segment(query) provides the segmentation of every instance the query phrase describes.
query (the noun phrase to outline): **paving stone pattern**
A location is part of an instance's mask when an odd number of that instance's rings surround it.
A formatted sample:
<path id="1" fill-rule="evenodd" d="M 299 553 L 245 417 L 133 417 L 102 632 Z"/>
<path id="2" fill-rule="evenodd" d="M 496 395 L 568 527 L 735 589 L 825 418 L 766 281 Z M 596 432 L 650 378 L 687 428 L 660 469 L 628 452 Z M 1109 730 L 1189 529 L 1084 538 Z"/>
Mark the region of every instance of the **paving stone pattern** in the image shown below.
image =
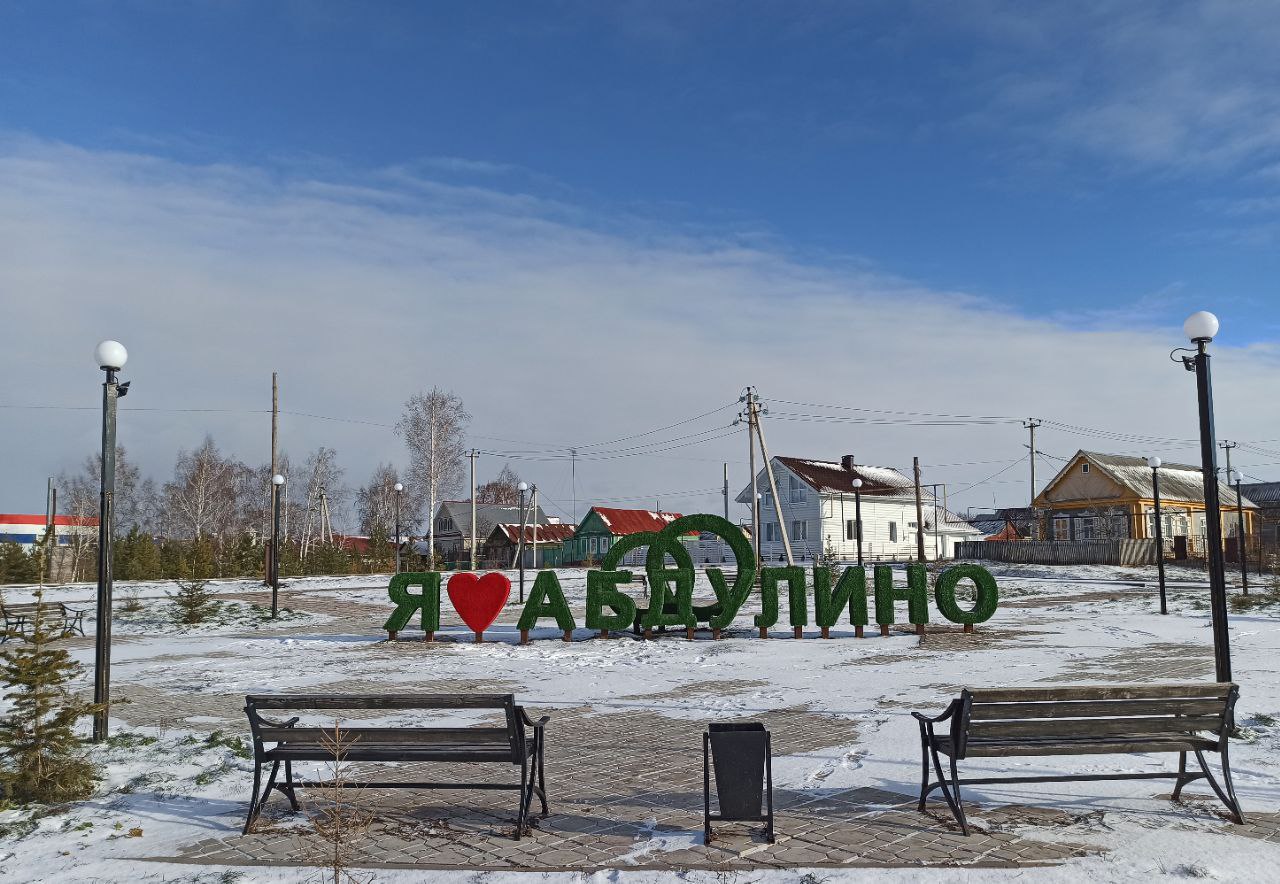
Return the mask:
<path id="1" fill-rule="evenodd" d="M 641 710 L 611 711 L 598 703 L 594 708 L 536 709 L 549 715 L 547 764 L 550 810 L 519 843 L 512 839 L 517 793 L 500 791 L 347 790 L 343 799 L 372 821 L 361 834 L 344 840 L 349 863 L 358 868 L 589 870 L 619 868 L 739 870 L 792 867 L 1039 866 L 1098 851 L 1082 841 L 1091 827 L 1105 827 L 1102 810 L 1078 813 L 1038 807 L 969 805 L 974 835 L 964 838 L 939 799 L 922 815 L 910 797 L 873 788 L 822 788 L 825 778 L 843 767 L 856 767 L 858 734 L 850 721 L 800 708 L 756 714 L 771 730 L 775 760 L 804 752 L 828 756 L 800 790 L 776 789 L 777 843 L 765 843 L 761 824 L 716 824 L 712 843 L 702 844 L 702 723 Z M 320 789 L 302 791 L 303 813 L 291 814 L 283 795 L 273 795 L 254 834 L 199 840 L 165 861 L 250 866 L 324 866 L 331 847 L 317 836 L 311 823 L 331 801 Z M 121 681 L 113 711 L 132 725 L 214 729 L 243 728 L 242 694 L 172 691 Z M 1170 645 L 1109 653 L 1074 665 L 1052 681 L 1125 681 L 1204 678 L 1213 668 L 1204 648 Z M 331 593 L 282 591 L 281 606 L 330 616 L 323 625 L 283 626 L 272 634 L 370 634 L 380 628 L 387 606 L 335 598 Z M 1247 837 L 1280 842 L 1280 814 L 1254 814 L 1246 827 L 1230 826 L 1214 803 L 1189 796 L 1185 808 L 1153 807 L 1152 825 L 1216 829 Z M 1038 623 L 1032 615 L 1015 628 L 982 626 L 974 633 L 932 624 L 922 646 L 941 653 L 1014 648 Z M 356 779 L 516 781 L 517 770 L 483 766 L 398 765 L 377 769 L 353 764 L 347 774 Z M 687 685 L 659 697 L 640 697 L 652 710 L 686 699 L 748 693 L 761 687 L 759 682 L 740 680 Z M 370 645 L 370 658 L 445 652 L 447 645 L 424 645 L 407 634 L 401 642 Z M 501 682 L 431 681 L 432 692 L 515 691 L 518 687 Z M 325 684 L 331 692 L 379 691 L 381 684 L 350 678 Z M 268 592 L 242 592 L 234 597 L 259 604 L 269 601 Z M 1028 609 L 1065 602 L 1065 598 L 1018 601 Z M 886 663 L 885 656 L 870 656 L 842 667 Z M 447 604 L 442 610 L 443 626 L 459 625 Z M 957 685 L 937 684 L 940 694 L 957 690 Z"/>

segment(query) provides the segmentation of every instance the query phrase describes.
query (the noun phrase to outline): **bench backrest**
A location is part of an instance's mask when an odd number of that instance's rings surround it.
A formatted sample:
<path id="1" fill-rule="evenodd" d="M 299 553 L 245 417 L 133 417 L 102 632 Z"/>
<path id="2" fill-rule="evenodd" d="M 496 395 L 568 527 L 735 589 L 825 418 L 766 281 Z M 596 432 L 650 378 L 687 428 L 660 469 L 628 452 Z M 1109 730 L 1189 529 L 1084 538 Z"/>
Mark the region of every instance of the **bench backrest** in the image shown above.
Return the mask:
<path id="1" fill-rule="evenodd" d="M 1233 728 L 1233 708 L 1239 690 L 1234 683 L 1198 683 L 1194 684 L 1168 684 L 1047 687 L 995 689 L 967 689 L 961 692 L 958 718 L 952 732 L 961 758 L 970 740 L 1019 742 L 1058 741 L 1096 737 L 1101 739 L 1137 736 L 1153 738 L 1178 737 L 1207 732 L 1222 734 Z"/>
<path id="2" fill-rule="evenodd" d="M 356 710 L 413 710 L 502 709 L 506 718 L 504 727 L 423 727 L 413 724 L 413 742 L 446 745 L 506 746 L 517 764 L 523 756 L 525 740 L 522 712 L 512 694 L 431 694 L 341 695 L 272 694 L 246 696 L 246 708 L 255 744 L 300 739 L 333 739 L 334 728 L 285 728 L 266 721 L 260 713 L 265 710 L 276 710 L 294 713 L 300 712 Z M 407 728 L 358 726 L 359 738 L 369 742 L 391 740 L 404 735 Z M 339 725 L 339 735 L 349 729 Z"/>
<path id="3" fill-rule="evenodd" d="M 61 614 L 65 614 L 65 605 L 60 602 L 46 602 L 38 603 L 0 604 L 0 613 L 11 615 L 19 615 L 24 616 L 34 614 L 38 611 L 45 613 L 56 611 Z"/>

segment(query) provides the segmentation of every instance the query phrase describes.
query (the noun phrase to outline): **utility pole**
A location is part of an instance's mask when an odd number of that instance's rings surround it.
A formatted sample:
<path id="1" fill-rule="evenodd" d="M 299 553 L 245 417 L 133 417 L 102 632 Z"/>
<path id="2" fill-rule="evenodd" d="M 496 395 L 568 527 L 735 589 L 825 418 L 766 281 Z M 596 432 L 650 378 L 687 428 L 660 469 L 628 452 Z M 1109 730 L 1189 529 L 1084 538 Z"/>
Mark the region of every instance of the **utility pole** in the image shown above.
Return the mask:
<path id="1" fill-rule="evenodd" d="M 781 508 L 781 502 L 770 458 L 759 418 L 759 405 L 757 400 L 755 404 L 755 429 L 759 440 L 761 452 L 769 482 L 775 510 L 778 520 L 781 537 L 788 566 L 794 566 L 794 559 L 789 536 Z"/>
<path id="2" fill-rule="evenodd" d="M 538 567 L 538 487 L 535 482 L 531 487 L 532 536 L 532 565 L 535 571 Z"/>
<path id="3" fill-rule="evenodd" d="M 745 416 L 747 420 L 747 431 L 749 447 L 749 468 L 751 480 L 751 495 L 749 503 L 751 508 L 751 540 L 754 551 L 755 564 L 758 573 L 760 561 L 760 530 L 758 480 L 755 464 L 755 438 L 753 433 L 754 425 L 754 390 L 749 386 L 742 400 L 746 403 L 746 413 L 739 413 L 739 422 Z"/>
<path id="4" fill-rule="evenodd" d="M 470 535 L 471 539 L 470 562 L 471 572 L 477 570 L 477 519 L 476 496 L 476 462 L 480 452 L 473 448 L 467 455 L 470 461 Z"/>
<path id="5" fill-rule="evenodd" d="M 1021 425 L 1029 430 L 1030 434 L 1029 456 L 1030 464 L 1030 486 L 1029 507 L 1031 511 L 1032 533 L 1032 539 L 1040 539 L 1040 530 L 1039 521 L 1036 517 L 1034 509 L 1034 501 L 1036 497 L 1036 453 L 1035 434 L 1036 428 L 1042 424 L 1041 419 L 1029 418 Z"/>
<path id="6" fill-rule="evenodd" d="M 571 458 L 571 478 L 572 496 L 573 502 L 572 506 L 573 518 L 575 526 L 578 524 L 577 516 L 576 479 L 576 448 L 570 448 Z"/>
<path id="7" fill-rule="evenodd" d="M 724 517 L 726 521 L 729 521 L 729 490 L 728 467 L 728 463 L 723 463 L 723 495 Z"/>
<path id="8" fill-rule="evenodd" d="M 923 529 L 921 485 L 921 471 L 918 457 L 913 457 L 914 484 L 915 504 L 917 519 L 917 543 L 918 561 L 925 562 L 924 534 Z"/>
<path id="9" fill-rule="evenodd" d="M 1222 440 L 1218 444 L 1225 452 L 1225 472 L 1228 488 L 1230 488 L 1232 471 L 1231 462 L 1231 453 L 1238 443 Z M 1242 559 L 1244 555 L 1243 533 L 1244 531 L 1243 508 L 1238 498 L 1237 503 L 1239 512 L 1237 540 L 1237 547 Z M 1216 475 L 1213 481 L 1217 482 Z"/>

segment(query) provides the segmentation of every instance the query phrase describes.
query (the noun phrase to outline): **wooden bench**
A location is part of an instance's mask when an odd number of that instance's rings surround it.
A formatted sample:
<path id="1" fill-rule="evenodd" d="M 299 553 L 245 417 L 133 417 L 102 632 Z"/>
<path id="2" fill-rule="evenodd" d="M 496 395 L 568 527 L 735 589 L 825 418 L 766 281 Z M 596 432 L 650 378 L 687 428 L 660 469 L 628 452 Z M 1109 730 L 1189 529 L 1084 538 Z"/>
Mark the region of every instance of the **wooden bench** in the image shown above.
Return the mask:
<path id="1" fill-rule="evenodd" d="M 1167 778 L 1177 780 L 1171 797 L 1177 801 L 1185 784 L 1204 777 L 1238 824 L 1244 819 L 1233 789 L 1228 756 L 1228 738 L 1233 728 L 1238 688 L 1233 682 L 1166 685 L 1082 686 L 963 690 L 941 715 L 931 718 L 913 711 L 920 728 L 923 772 L 919 808 L 923 813 L 929 793 L 938 787 L 965 835 L 969 831 L 961 803 L 957 762 L 964 759 L 1096 754 L 1175 753 L 1179 756 L 1178 772 L 1132 773 L 964 779 L 965 785 Z M 1205 762 L 1204 751 L 1220 753 L 1222 787 Z M 1187 753 L 1195 753 L 1201 772 L 1187 772 Z M 949 733 L 938 734 L 934 726 L 949 721 Z M 949 758 L 950 778 L 945 775 L 940 754 Z M 930 760 L 939 779 L 931 782 Z"/>
<path id="2" fill-rule="evenodd" d="M 715 602 L 708 605 L 692 605 L 695 620 L 700 624 L 707 624 L 710 629 L 709 621 L 714 617 L 719 615 L 723 609 L 721 603 Z M 646 630 L 642 623 L 650 608 L 637 606 L 632 628 L 633 634 L 639 636 L 643 634 L 645 638 L 651 638 L 651 630 Z M 678 611 L 678 603 L 671 601 L 663 604 L 663 612 L 667 615 L 675 615 Z M 666 632 L 667 626 L 659 626 L 658 630 L 661 634 Z M 692 639 L 694 630 L 686 629 L 688 638 Z M 712 630 L 716 633 L 715 637 L 719 638 L 719 630 Z"/>
<path id="3" fill-rule="evenodd" d="M 70 608 L 66 604 L 59 602 L 44 602 L 40 603 L 0 604 L 0 614 L 4 621 L 4 629 L 0 639 L 1 644 L 14 635 L 25 637 L 34 626 L 37 614 L 54 629 L 61 629 L 64 635 L 74 634 L 85 635 L 83 624 L 84 611 Z"/>
<path id="4" fill-rule="evenodd" d="M 284 695 L 247 695 L 245 709 L 251 729 L 255 764 L 253 792 L 244 832 L 248 831 L 274 788 L 286 795 L 294 811 L 299 810 L 296 789 L 344 786 L 374 788 L 463 789 L 499 789 L 520 791 L 515 839 L 521 838 L 534 794 L 539 797 L 544 817 L 548 812 L 544 774 L 544 729 L 550 717 L 546 716 L 533 723 L 510 694 L 441 695 L 425 694 L 355 695 Z M 341 755 L 342 762 L 437 762 L 507 764 L 520 768 L 519 784 L 489 783 L 377 781 L 342 782 L 294 780 L 293 762 L 335 762 L 335 725 L 298 727 L 299 716 L 278 722 L 262 716 L 264 709 L 312 713 L 348 710 L 454 710 L 461 709 L 490 709 L 503 711 L 506 720 L 502 727 L 389 727 L 337 724 L 337 740 L 345 749 Z M 263 767 L 271 765 L 265 789 L 260 790 Z M 285 775 L 283 783 L 275 782 L 282 763 Z"/>

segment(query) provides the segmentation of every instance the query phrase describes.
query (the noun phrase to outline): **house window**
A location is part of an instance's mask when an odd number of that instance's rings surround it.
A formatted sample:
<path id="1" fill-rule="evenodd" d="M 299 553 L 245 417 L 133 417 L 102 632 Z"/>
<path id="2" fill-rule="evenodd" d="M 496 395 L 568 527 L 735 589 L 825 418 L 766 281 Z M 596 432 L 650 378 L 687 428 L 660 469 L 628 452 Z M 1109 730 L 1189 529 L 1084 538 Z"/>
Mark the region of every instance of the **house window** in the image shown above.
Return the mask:
<path id="1" fill-rule="evenodd" d="M 889 542 L 897 542 L 898 536 L 897 523 L 892 521 L 888 523 Z"/>
<path id="2" fill-rule="evenodd" d="M 588 548 L 589 552 L 594 553 L 598 552 L 597 545 L 597 540 L 594 536 L 588 539 Z"/>
<path id="3" fill-rule="evenodd" d="M 602 553 L 607 551 L 609 547 L 610 542 L 610 538 L 606 537 L 601 537 L 599 540 L 599 551 Z"/>
<path id="4" fill-rule="evenodd" d="M 807 521 L 803 520 L 794 520 L 792 524 L 792 539 L 797 540 L 807 541 Z"/>
<path id="5" fill-rule="evenodd" d="M 798 479 L 794 477 L 789 477 L 790 497 L 790 503 L 802 503 L 804 499 L 804 494 L 802 486 Z"/>
<path id="6" fill-rule="evenodd" d="M 1081 474 L 1088 474 L 1090 471 L 1090 464 L 1087 462 L 1083 462 L 1081 465 Z"/>
<path id="7" fill-rule="evenodd" d="M 765 542 L 772 542 L 776 540 L 775 533 L 775 527 L 774 523 L 766 523 L 764 527 L 765 529 Z"/>
<path id="8" fill-rule="evenodd" d="M 1070 539 L 1070 523 L 1068 517 L 1056 517 L 1054 520 L 1054 539 L 1058 541 L 1066 541 Z"/>
<path id="9" fill-rule="evenodd" d="M 850 519 L 846 520 L 845 533 L 845 540 L 856 540 L 855 531 L 855 520 Z"/>

